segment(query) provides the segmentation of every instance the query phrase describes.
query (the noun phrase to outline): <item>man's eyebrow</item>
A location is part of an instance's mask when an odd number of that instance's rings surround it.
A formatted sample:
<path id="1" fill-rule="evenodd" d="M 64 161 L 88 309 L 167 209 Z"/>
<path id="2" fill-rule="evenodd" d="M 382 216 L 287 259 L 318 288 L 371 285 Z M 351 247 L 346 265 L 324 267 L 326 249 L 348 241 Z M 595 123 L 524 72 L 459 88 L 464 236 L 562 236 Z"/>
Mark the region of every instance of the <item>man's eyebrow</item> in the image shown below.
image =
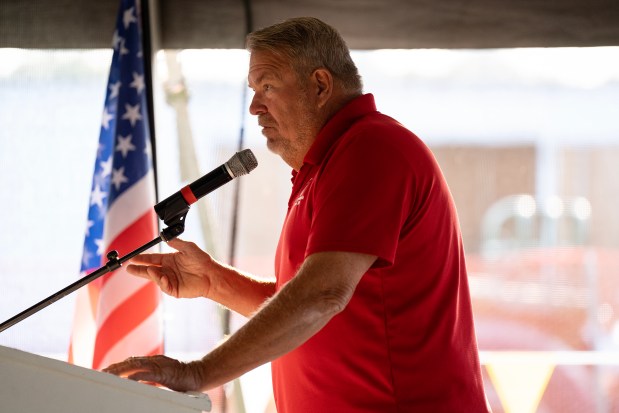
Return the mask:
<path id="1" fill-rule="evenodd" d="M 252 79 L 252 77 L 251 73 L 247 76 L 248 85 L 251 89 L 252 86 L 261 82 L 264 76 L 264 74 L 260 74 L 259 76 L 254 79 Z"/>
<path id="2" fill-rule="evenodd" d="M 264 79 L 269 77 L 267 76 L 269 75 L 262 73 L 254 80 L 254 83 L 258 84 L 264 80 Z"/>
<path id="3" fill-rule="evenodd" d="M 252 80 L 251 74 L 248 78 L 248 86 L 251 88 L 252 85 L 256 85 L 259 84 L 264 81 L 275 80 L 281 80 L 281 76 L 279 76 L 275 73 L 270 71 L 260 72 L 259 74 L 256 78 Z"/>

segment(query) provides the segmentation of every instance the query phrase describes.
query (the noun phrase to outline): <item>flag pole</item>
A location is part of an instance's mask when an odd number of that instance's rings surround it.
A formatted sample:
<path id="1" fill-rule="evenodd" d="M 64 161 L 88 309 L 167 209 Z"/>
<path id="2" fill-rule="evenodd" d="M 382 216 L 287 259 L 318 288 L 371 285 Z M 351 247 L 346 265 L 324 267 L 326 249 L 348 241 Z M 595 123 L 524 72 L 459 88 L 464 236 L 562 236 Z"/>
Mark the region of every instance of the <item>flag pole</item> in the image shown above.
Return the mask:
<path id="1" fill-rule="evenodd" d="M 154 90 L 153 85 L 154 81 L 153 70 L 153 63 L 156 53 L 159 49 L 159 33 L 160 33 L 157 16 L 158 16 L 159 4 L 159 0 L 137 0 L 141 7 L 140 17 L 142 26 L 142 50 L 144 57 L 143 61 L 144 67 L 145 93 L 147 105 L 148 120 L 148 124 L 150 132 L 150 140 L 152 155 L 152 161 L 154 178 L 155 198 L 159 202 L 158 172 L 156 150 L 156 134 L 154 108 Z"/>

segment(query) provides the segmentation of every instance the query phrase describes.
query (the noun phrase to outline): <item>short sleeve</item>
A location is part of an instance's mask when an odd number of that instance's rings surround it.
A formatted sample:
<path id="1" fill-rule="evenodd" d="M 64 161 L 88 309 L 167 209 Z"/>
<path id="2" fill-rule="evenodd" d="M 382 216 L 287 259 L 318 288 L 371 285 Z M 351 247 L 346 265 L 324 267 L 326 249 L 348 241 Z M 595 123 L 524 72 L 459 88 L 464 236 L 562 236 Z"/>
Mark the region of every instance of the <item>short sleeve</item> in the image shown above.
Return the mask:
<path id="1" fill-rule="evenodd" d="M 414 182 L 410 159 L 410 135 L 403 133 L 390 133 L 387 140 L 384 134 L 386 128 L 376 128 L 383 136 L 369 129 L 348 138 L 343 144 L 338 145 L 325 161 L 315 183 L 313 216 L 306 254 L 324 251 L 338 251 L 357 252 L 379 256 L 375 267 L 393 264 L 402 226 L 410 213 Z"/>

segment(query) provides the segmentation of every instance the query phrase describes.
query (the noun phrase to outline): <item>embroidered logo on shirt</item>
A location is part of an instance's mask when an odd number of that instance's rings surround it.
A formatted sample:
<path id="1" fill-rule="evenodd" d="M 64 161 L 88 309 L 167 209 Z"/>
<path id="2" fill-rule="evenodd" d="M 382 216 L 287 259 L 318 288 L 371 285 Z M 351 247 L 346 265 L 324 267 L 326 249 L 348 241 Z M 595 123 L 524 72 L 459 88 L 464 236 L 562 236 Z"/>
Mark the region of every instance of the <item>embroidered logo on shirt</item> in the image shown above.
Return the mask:
<path id="1" fill-rule="evenodd" d="M 294 206 L 298 206 L 301 202 L 301 201 L 305 199 L 305 198 L 304 194 L 309 186 L 313 178 L 310 178 L 304 186 L 301 191 L 299 195 L 295 200 L 292 205 Z"/>

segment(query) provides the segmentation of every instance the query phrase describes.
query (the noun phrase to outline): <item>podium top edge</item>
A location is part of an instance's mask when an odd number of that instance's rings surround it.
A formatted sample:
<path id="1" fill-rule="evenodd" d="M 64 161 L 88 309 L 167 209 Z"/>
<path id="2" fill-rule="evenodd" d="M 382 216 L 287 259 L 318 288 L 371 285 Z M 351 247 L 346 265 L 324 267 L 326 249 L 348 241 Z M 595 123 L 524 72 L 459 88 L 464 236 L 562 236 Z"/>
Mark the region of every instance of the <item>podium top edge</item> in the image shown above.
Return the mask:
<path id="1" fill-rule="evenodd" d="M 76 377 L 80 379 L 94 382 L 100 385 L 119 389 L 153 399 L 153 398 L 170 403 L 198 410 L 211 411 L 211 401 L 207 394 L 194 392 L 188 393 L 182 393 L 126 379 L 110 374 L 75 365 L 59 360 L 0 345 L 0 366 L 9 363 L 19 363 L 38 368 L 54 371 L 59 374 Z"/>

